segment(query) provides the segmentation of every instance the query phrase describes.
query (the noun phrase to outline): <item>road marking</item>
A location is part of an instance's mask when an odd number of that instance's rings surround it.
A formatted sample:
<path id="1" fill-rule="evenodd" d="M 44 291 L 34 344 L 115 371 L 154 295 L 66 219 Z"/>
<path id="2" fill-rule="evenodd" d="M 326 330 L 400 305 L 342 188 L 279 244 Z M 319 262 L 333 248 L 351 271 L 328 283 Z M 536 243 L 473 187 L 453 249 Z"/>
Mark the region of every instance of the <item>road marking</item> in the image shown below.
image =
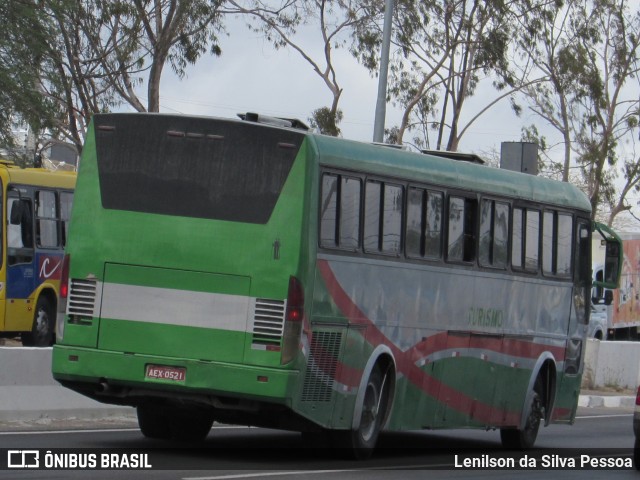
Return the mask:
<path id="1" fill-rule="evenodd" d="M 50 430 L 28 431 L 10 431 L 0 432 L 0 435 L 37 435 L 56 434 L 79 433 L 94 433 L 117 432 L 128 432 L 139 431 L 139 428 L 117 428 L 112 429 L 88 429 L 60 430 Z"/>
<path id="2" fill-rule="evenodd" d="M 83 429 L 61 430 L 49 430 L 27 431 L 0 431 L 0 435 L 35 435 L 56 434 L 79 433 L 93 433 L 116 432 L 131 432 L 140 431 L 139 427 L 133 427 L 131 428 L 116 428 L 94 429 Z M 257 427 L 254 427 L 227 425 L 216 425 L 211 429 L 215 430 L 226 429 L 253 429 Z"/>
<path id="3" fill-rule="evenodd" d="M 342 473 L 353 472 L 359 472 L 375 470 L 395 470 L 435 468 L 441 468 L 452 467 L 450 462 L 445 464 L 436 464 L 414 465 L 383 467 L 371 467 L 347 469 L 325 470 L 282 471 L 278 472 L 264 472 L 240 474 L 232 474 L 215 476 L 197 477 L 183 477 L 182 480 L 229 480 L 249 478 L 254 478 L 278 476 L 305 475 Z"/>
<path id="4" fill-rule="evenodd" d="M 250 478 L 292 475 L 309 474 L 318 474 L 341 473 L 355 471 L 352 469 L 339 469 L 334 470 L 319 470 L 293 471 L 271 472 L 266 472 L 242 474 L 235 474 L 215 476 L 199 477 L 183 477 L 183 480 L 226 480 L 246 478 Z"/>

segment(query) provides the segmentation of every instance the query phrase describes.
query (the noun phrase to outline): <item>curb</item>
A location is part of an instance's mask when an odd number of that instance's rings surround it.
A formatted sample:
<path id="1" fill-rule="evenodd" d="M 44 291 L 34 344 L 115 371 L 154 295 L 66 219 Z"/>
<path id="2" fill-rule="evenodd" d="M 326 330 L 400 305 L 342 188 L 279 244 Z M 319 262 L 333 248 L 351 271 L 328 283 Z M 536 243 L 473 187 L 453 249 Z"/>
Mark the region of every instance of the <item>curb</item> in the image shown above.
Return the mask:
<path id="1" fill-rule="evenodd" d="M 591 408 L 602 407 L 611 408 L 630 407 L 635 407 L 635 402 L 636 398 L 633 396 L 622 396 L 592 395 L 579 395 L 578 407 L 583 407 Z"/>

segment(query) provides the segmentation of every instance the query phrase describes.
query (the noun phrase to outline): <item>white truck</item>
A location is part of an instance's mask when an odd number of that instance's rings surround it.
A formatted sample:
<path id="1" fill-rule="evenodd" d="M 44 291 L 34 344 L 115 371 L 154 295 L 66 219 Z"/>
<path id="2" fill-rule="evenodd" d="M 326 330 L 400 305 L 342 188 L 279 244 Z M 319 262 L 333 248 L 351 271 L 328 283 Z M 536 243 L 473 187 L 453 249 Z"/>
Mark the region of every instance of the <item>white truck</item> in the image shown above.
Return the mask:
<path id="1" fill-rule="evenodd" d="M 619 233 L 623 243 L 623 251 L 624 255 L 618 289 L 612 290 L 596 287 L 592 288 L 592 308 L 589 334 L 591 338 L 614 340 L 640 340 L 640 233 Z M 603 267 L 604 249 L 599 240 L 594 240 L 592 252 L 593 276 L 593 281 L 601 281 L 603 277 Z"/>

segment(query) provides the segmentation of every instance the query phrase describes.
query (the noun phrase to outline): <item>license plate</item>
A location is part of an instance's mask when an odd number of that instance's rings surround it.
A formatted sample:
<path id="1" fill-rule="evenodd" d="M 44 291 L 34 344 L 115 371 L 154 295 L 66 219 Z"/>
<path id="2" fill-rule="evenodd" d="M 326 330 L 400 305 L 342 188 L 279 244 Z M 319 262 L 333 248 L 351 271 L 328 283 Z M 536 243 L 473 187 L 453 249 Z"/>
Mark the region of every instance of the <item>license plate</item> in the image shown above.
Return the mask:
<path id="1" fill-rule="evenodd" d="M 156 379 L 176 381 L 184 381 L 186 378 L 186 369 L 182 367 L 178 367 L 158 365 L 147 365 L 145 374 L 146 378 L 152 379 Z"/>

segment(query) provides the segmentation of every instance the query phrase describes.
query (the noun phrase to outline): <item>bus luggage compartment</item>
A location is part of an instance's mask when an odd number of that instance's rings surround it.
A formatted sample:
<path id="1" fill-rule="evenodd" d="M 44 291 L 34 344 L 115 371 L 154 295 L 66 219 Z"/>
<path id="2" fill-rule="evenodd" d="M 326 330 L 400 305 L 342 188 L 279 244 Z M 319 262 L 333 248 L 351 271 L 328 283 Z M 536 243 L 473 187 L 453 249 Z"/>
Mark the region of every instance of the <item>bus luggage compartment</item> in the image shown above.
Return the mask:
<path id="1" fill-rule="evenodd" d="M 175 357 L 214 361 L 239 362 L 243 359 L 249 308 L 250 277 L 242 276 L 107 263 L 102 287 L 98 349 L 167 357 Z"/>

